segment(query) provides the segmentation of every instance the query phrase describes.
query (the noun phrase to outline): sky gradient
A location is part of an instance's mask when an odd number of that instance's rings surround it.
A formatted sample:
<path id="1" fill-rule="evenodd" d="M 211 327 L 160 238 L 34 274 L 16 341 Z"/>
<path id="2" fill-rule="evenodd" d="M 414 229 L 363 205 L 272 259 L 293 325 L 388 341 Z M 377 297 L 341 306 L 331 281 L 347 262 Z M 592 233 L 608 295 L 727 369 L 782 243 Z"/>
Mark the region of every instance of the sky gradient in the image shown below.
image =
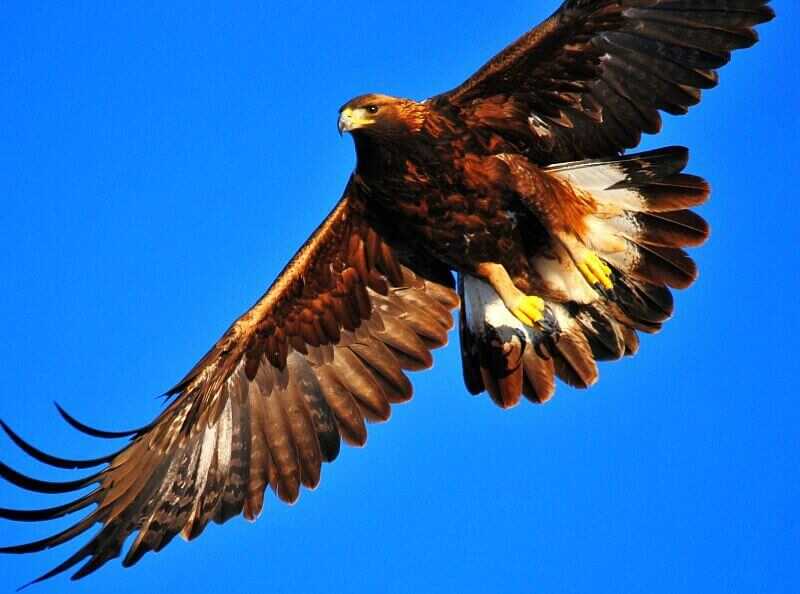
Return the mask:
<path id="1" fill-rule="evenodd" d="M 778 20 L 761 28 L 762 44 L 738 54 L 721 75 L 721 85 L 685 118 L 666 118 L 663 134 L 645 139 L 644 148 L 681 144 L 692 148 L 689 171 L 709 178 L 715 193 L 701 212 L 713 225 L 712 241 L 694 254 L 702 274 L 694 288 L 677 295 L 677 315 L 659 336 L 645 338 L 637 358 L 601 366 L 601 383 L 586 394 L 560 385 L 554 402 L 502 411 L 463 388 L 455 333 L 448 348 L 437 353 L 435 370 L 413 376 L 416 397 L 386 424 L 372 427 L 366 449 L 344 448 L 337 462 L 324 468 L 321 486 L 290 508 L 269 497 L 262 518 L 253 527 L 239 518 L 188 545 L 179 540 L 125 572 L 116 560 L 78 585 L 57 577 L 33 592 L 338 592 L 783 593 L 798 586 L 800 409 L 794 385 L 800 356 L 797 177 L 799 88 L 798 3 L 777 0 Z M 248 1 L 224 8 L 209 2 L 118 2 L 113 9 L 82 1 L 60 7 L 14 1 L 0 20 L 0 239 L 0 417 L 42 449 L 71 457 L 96 457 L 114 447 L 75 434 L 55 415 L 54 399 L 85 422 L 110 428 L 142 426 L 161 410 L 157 396 L 174 383 L 263 291 L 339 197 L 354 163 L 353 143 L 336 135 L 336 109 L 351 97 L 371 90 L 420 99 L 451 88 L 554 9 L 556 0 L 314 3 L 283 7 Z M 62 561 L 77 547 L 69 546 L 34 556 L 0 558 L 0 592 L 11 590 Z M 57 481 L 72 475 L 42 469 L 1 436 L 0 459 L 24 472 Z M 41 538 L 66 524 L 17 525 L 0 521 L 0 546 Z M 43 507 L 56 502 L 0 484 L 0 507 Z"/>

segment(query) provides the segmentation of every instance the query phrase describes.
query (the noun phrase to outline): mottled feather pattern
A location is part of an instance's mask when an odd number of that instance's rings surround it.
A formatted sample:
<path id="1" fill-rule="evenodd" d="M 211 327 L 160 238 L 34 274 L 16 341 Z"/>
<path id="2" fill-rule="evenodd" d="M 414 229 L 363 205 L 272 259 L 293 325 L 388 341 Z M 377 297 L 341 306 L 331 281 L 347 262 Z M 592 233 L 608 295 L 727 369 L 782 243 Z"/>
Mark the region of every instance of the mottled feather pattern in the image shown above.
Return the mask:
<path id="1" fill-rule="evenodd" d="M 135 434 L 130 445 L 116 456 L 72 464 L 77 468 L 107 464 L 106 469 L 88 479 L 62 484 L 40 483 L 19 475 L 18 485 L 49 492 L 68 492 L 98 482 L 102 489 L 69 505 L 38 512 L 0 511 L 1 518 L 53 519 L 96 503 L 99 507 L 69 530 L 29 546 L 3 548 L 2 552 L 19 553 L 48 548 L 75 538 L 99 522 L 101 529 L 83 548 L 41 579 L 46 579 L 86 561 L 76 576 L 83 577 L 119 555 L 126 536 L 138 532 L 124 560 L 125 567 L 135 564 L 147 551 L 159 551 L 179 533 L 190 540 L 199 536 L 210 522 L 221 523 L 242 513 L 254 520 L 263 508 L 265 488 L 270 485 L 280 499 L 292 503 L 299 497 L 301 485 L 314 489 L 319 483 L 322 463 L 333 461 L 339 453 L 340 437 L 355 445 L 364 445 L 366 435 L 365 421 L 386 421 L 393 403 L 406 402 L 411 396 L 411 384 L 403 371 L 431 366 L 430 350 L 444 345 L 458 299 L 452 289 L 422 278 L 400 263 L 370 228 L 358 222 L 358 206 L 348 205 L 349 196 L 330 216 L 339 219 L 325 224 L 304 249 L 317 260 L 303 265 L 329 271 L 310 282 L 285 281 L 277 285 L 282 294 L 268 292 L 264 299 L 275 304 L 254 317 L 261 301 L 232 327 L 196 368 L 169 393 L 173 400 L 155 423 Z M 42 454 L 41 460 L 64 466 L 64 461 Z M 4 466 L 0 471 L 10 481 L 18 475 Z"/>
<path id="2" fill-rule="evenodd" d="M 524 106 L 524 121 L 534 117 L 525 149 L 536 163 L 543 164 L 607 156 L 638 145 L 642 132 L 655 133 L 661 129 L 659 110 L 681 115 L 700 101 L 700 91 L 716 86 L 718 79 L 715 70 L 728 63 L 732 51 L 752 46 L 759 39 L 753 27 L 775 17 L 768 0 L 685 0 L 567 0 L 554 15 L 501 52 L 461 86 L 433 99 L 437 103 L 455 103 L 471 118 L 483 102 L 499 96 Z"/>
<path id="3" fill-rule="evenodd" d="M 146 552 L 162 550 L 178 533 L 190 540 L 199 536 L 210 522 L 222 523 L 239 514 L 253 521 L 263 512 L 267 489 L 289 504 L 320 483 L 323 463 L 336 460 L 342 443 L 364 446 L 369 422 L 387 421 L 395 404 L 409 401 L 413 390 L 407 372 L 430 368 L 434 349 L 445 346 L 459 300 L 451 272 L 457 272 L 463 302 L 459 316 L 464 381 L 474 395 L 487 391 L 495 404 L 508 409 L 523 399 L 542 404 L 554 396 L 557 380 L 584 389 L 599 380 L 598 363 L 636 354 L 640 332 L 656 333 L 674 312 L 673 290 L 688 287 L 699 275 L 685 248 L 701 245 L 710 233 L 705 220 L 691 210 L 709 198 L 705 180 L 685 173 L 689 152 L 677 146 L 623 157 L 646 134 L 661 130 L 661 112 L 684 115 L 718 80 L 717 72 L 737 50 L 756 43 L 755 26 L 775 16 L 767 0 L 566 0 L 550 18 L 517 40 L 456 89 L 421 102 L 379 95 L 362 95 L 341 108 L 339 130 L 353 133 L 358 162 L 343 197 L 266 292 L 167 394 L 165 409 L 151 424 L 129 431 L 104 431 L 83 424 L 59 407 L 59 413 L 76 431 L 101 439 L 129 439 L 121 450 L 89 460 L 70 460 L 40 451 L 0 421 L 10 440 L 37 461 L 60 469 L 99 470 L 83 478 L 61 482 L 39 481 L 0 463 L 0 479 L 31 492 L 59 495 L 95 488 L 73 501 L 38 510 L 0 509 L 0 518 L 26 522 L 48 521 L 81 511 L 85 515 L 61 532 L 35 542 L 0 548 L 0 553 L 23 554 L 55 547 L 97 529 L 86 543 L 36 583 L 77 567 L 74 579 L 84 577 L 120 555 L 127 538 L 135 535 L 122 563 L 133 566 Z M 521 323 L 486 279 L 474 276 L 487 266 L 504 271 L 507 288 L 541 299 L 545 307 L 540 322 Z M 588 253 L 609 269 L 605 284 L 591 281 L 579 268 Z"/>
<path id="4" fill-rule="evenodd" d="M 491 288 L 474 279 L 458 284 L 466 308 L 473 307 L 476 300 L 484 304 L 461 320 L 462 359 L 466 384 L 472 393 L 487 391 L 495 402 L 506 409 L 517 404 L 526 387 L 533 395 L 533 402 L 544 402 L 554 395 L 556 376 L 572 387 L 587 388 L 599 380 L 597 362 L 615 360 L 637 353 L 639 342 L 636 332 L 656 333 L 674 312 L 670 288 L 686 288 L 697 278 L 697 267 L 682 248 L 700 246 L 710 235 L 707 223 L 689 208 L 702 204 L 708 198 L 709 186 L 701 179 L 682 172 L 688 161 L 687 149 L 672 147 L 625 157 L 565 163 L 539 170 L 518 157 L 503 157 L 509 163 L 521 195 L 534 197 L 530 206 L 555 230 L 569 226 L 613 266 L 614 290 L 608 294 L 589 286 L 568 258 L 538 254 L 534 259 L 541 277 L 533 282 L 538 294 L 544 295 L 557 325 L 557 338 L 541 349 L 544 335 L 536 335 L 509 314 L 499 316 L 489 308 L 505 309 Z M 545 184 L 536 179 L 546 175 L 558 179 L 562 185 Z M 573 196 L 585 194 L 584 209 Z"/>

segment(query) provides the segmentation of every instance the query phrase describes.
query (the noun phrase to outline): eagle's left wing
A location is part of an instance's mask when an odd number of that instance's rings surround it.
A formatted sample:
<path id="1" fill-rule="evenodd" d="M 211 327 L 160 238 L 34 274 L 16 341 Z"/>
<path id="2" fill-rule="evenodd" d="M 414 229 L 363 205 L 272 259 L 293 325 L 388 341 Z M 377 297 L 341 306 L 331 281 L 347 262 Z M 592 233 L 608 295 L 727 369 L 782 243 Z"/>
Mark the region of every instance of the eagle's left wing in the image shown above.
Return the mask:
<path id="1" fill-rule="evenodd" d="M 99 525 L 99 531 L 67 560 L 35 581 L 47 579 L 84 562 L 73 579 L 84 577 L 119 555 L 128 536 L 136 534 L 123 565 L 134 565 L 147 551 L 159 551 L 179 533 L 189 540 L 198 536 L 210 521 L 221 523 L 240 513 L 253 520 L 261 513 L 266 486 L 270 486 L 281 500 L 292 502 L 298 498 L 301 485 L 314 489 L 320 480 L 321 464 L 337 458 L 341 439 L 359 446 L 366 442 L 365 421 L 387 421 L 391 405 L 411 398 L 411 385 L 403 370 L 420 370 L 432 365 L 431 350 L 445 344 L 452 323 L 451 310 L 459 304 L 450 272 L 416 254 L 401 259 L 361 216 L 362 206 L 355 184 L 350 185 L 344 197 L 257 304 L 241 317 L 169 395 L 174 398 L 160 416 L 147 427 L 127 433 L 109 433 L 92 429 L 63 414 L 73 427 L 97 437 L 131 437 L 131 442 L 119 452 L 96 460 L 69 460 L 45 454 L 24 441 L 5 424 L 1 425 L 13 441 L 38 461 L 60 468 L 79 469 L 102 467 L 97 473 L 74 481 L 54 483 L 29 478 L 0 462 L 0 478 L 32 492 L 64 494 L 93 489 L 71 502 L 47 509 L 27 511 L 0 509 L 0 518 L 24 522 L 51 520 L 92 508 L 82 519 L 62 532 L 32 543 L 0 548 L 0 552 L 15 554 L 37 552 L 66 543 Z"/>
<path id="2" fill-rule="evenodd" d="M 642 132 L 657 133 L 661 125 L 659 110 L 674 114 L 683 114 L 700 101 L 701 90 L 715 87 L 718 81 L 716 70 L 729 62 L 731 51 L 752 46 L 759 39 L 753 27 L 774 18 L 768 0 L 567 0 L 551 17 L 510 45 L 459 87 L 431 99 L 435 104 L 455 106 L 473 126 L 486 127 L 522 146 L 540 165 L 609 156 L 638 145 Z"/>

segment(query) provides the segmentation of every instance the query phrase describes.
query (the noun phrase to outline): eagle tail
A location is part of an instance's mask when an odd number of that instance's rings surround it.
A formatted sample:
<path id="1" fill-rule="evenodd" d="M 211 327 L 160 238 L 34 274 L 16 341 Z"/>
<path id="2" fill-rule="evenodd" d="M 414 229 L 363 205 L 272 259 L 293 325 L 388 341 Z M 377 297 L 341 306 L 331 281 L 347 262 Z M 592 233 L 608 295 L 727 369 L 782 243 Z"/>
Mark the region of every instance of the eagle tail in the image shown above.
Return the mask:
<path id="1" fill-rule="evenodd" d="M 688 161 L 688 151 L 680 146 L 612 159 L 560 164 L 546 169 L 580 192 L 589 195 L 597 208 L 586 219 L 586 244 L 612 267 L 613 290 L 598 292 L 575 291 L 570 301 L 545 300 L 549 317 L 541 328 L 527 327 L 509 312 L 492 288 L 481 280 L 465 275 L 459 281 L 462 304 L 460 325 L 463 371 L 467 387 L 474 395 L 487 391 L 497 404 L 507 409 L 519 403 L 523 395 L 535 403 L 544 403 L 554 396 L 556 377 L 572 387 L 587 388 L 598 381 L 597 362 L 617 360 L 635 354 L 640 346 L 637 331 L 656 333 L 673 314 L 673 299 L 670 288 L 687 288 L 697 277 L 697 267 L 682 248 L 700 245 L 709 237 L 708 223 L 689 209 L 705 202 L 709 194 L 708 184 L 700 178 L 682 173 Z M 564 287 L 576 287 L 577 271 L 562 270 Z"/>
<path id="2" fill-rule="evenodd" d="M 523 395 L 533 402 L 543 403 L 551 398 L 555 390 L 555 373 L 553 360 L 545 351 L 555 333 L 555 320 L 551 318 L 552 329 L 536 329 L 522 324 L 507 308 L 491 286 L 482 280 L 469 275 L 459 275 L 458 287 L 462 302 L 459 328 L 464 380 L 467 388 L 474 396 L 487 391 L 495 403 L 504 408 L 510 408 L 519 403 Z"/>
<path id="3" fill-rule="evenodd" d="M 556 378 L 573 387 L 588 388 L 597 382 L 599 376 L 597 362 L 617 359 L 637 353 L 639 343 L 635 330 L 619 311 L 602 302 L 586 305 L 545 300 L 547 317 L 535 327 L 525 325 L 511 313 L 489 284 L 468 274 L 459 277 L 459 290 L 462 300 L 459 328 L 464 379 L 467 388 L 474 396 L 486 391 L 497 405 L 506 409 L 516 406 L 524 396 L 533 403 L 544 404 L 555 394 Z"/>
<path id="4" fill-rule="evenodd" d="M 709 238 L 709 227 L 706 221 L 690 209 L 707 201 L 710 187 L 702 178 L 682 173 L 688 161 L 688 149 L 681 147 L 668 148 L 606 160 L 593 160 L 562 164 L 548 168 L 547 172 L 568 183 L 575 190 L 588 194 L 595 205 L 595 211 L 584 219 L 586 230 L 584 242 L 623 276 L 626 284 L 655 286 L 685 289 L 698 278 L 697 266 L 682 248 L 699 246 Z"/>

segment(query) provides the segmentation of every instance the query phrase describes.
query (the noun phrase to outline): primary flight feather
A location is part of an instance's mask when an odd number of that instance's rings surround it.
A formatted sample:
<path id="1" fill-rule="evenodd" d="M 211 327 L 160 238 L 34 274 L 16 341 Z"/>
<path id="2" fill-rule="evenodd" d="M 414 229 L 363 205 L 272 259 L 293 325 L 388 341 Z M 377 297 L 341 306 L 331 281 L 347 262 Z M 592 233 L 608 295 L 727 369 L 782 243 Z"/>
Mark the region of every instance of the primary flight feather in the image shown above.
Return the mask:
<path id="1" fill-rule="evenodd" d="M 339 130 L 354 138 L 358 162 L 340 201 L 260 300 L 241 317 L 170 392 L 167 408 L 148 426 L 129 432 L 104 432 L 84 425 L 59 409 L 74 428 L 99 438 L 130 438 L 123 450 L 95 460 L 68 460 L 40 452 L 0 421 L 10 439 L 35 459 L 62 469 L 100 469 L 86 478 L 60 483 L 35 480 L 0 463 L 0 477 L 34 493 L 64 494 L 92 489 L 72 502 L 34 511 L 0 509 L 0 518 L 35 523 L 83 511 L 84 517 L 66 530 L 37 542 L 0 548 L 3 553 L 31 553 L 63 544 L 99 525 L 99 532 L 38 582 L 80 565 L 73 578 L 84 577 L 119 555 L 128 536 L 135 535 L 122 563 L 132 565 L 148 551 L 159 551 L 177 535 L 195 539 L 211 521 L 221 523 L 238 514 L 254 520 L 260 514 L 268 486 L 284 501 L 296 502 L 302 486 L 317 487 L 323 463 L 336 459 L 342 442 L 364 445 L 367 422 L 388 420 L 392 404 L 409 400 L 413 389 L 405 373 L 432 366 L 431 351 L 444 345 L 458 307 L 464 380 L 471 393 L 487 392 L 499 406 L 512 407 L 524 396 L 539 404 L 553 397 L 556 377 L 581 389 L 598 381 L 597 361 L 621 359 L 638 351 L 637 332 L 656 332 L 673 312 L 672 288 L 686 288 L 697 278 L 696 266 L 683 249 L 705 242 L 709 226 L 690 209 L 706 201 L 709 190 L 703 179 L 684 173 L 689 152 L 678 147 L 624 156 L 646 134 L 660 131 L 660 111 L 680 115 L 699 102 L 701 91 L 717 85 L 716 70 L 729 61 L 731 51 L 751 46 L 758 40 L 753 27 L 774 17 L 768 0 L 567 0 L 551 17 L 507 48 L 458 88 L 421 102 L 375 94 L 356 97 L 339 110 Z"/>

